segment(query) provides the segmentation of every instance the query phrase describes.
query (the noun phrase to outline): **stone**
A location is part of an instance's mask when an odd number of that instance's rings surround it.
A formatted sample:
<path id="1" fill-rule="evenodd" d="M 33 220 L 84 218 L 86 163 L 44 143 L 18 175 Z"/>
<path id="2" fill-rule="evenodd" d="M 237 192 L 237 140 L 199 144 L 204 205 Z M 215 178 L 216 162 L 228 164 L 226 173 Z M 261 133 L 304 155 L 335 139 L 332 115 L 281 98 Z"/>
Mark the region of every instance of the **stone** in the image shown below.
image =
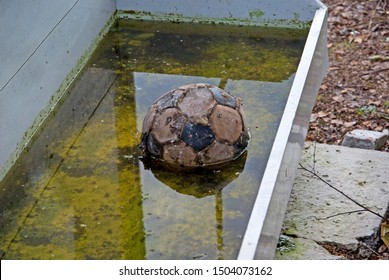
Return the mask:
<path id="1" fill-rule="evenodd" d="M 387 140 L 389 135 L 388 131 L 379 132 L 366 130 L 356 129 L 346 134 L 342 142 L 342 146 L 345 146 L 355 148 L 367 149 L 374 150 L 378 150 L 384 146 Z"/>
<path id="2" fill-rule="evenodd" d="M 319 248 L 316 244 L 330 243 L 349 248 L 357 248 L 360 238 L 369 237 L 378 232 L 381 222 L 381 218 L 366 211 L 347 198 L 300 168 L 296 176 L 283 223 L 283 234 L 295 237 L 295 241 L 314 241 L 309 243 L 315 247 L 297 242 L 294 250 L 285 253 L 278 258 L 297 259 L 328 259 L 332 256 Z M 333 145 L 306 143 L 300 163 L 308 169 L 312 170 L 322 178 L 355 200 L 383 216 L 387 210 L 389 201 L 389 153 L 371 150 L 357 149 Z"/>

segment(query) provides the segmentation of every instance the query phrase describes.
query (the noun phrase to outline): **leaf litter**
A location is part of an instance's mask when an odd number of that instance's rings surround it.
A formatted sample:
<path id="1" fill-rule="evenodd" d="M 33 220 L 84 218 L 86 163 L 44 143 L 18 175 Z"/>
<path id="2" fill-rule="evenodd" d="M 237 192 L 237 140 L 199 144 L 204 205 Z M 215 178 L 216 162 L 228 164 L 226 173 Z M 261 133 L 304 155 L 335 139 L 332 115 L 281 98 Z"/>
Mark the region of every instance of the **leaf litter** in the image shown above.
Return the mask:
<path id="1" fill-rule="evenodd" d="M 345 134 L 349 131 L 356 129 L 361 129 L 377 131 L 382 131 L 389 128 L 389 5 L 388 0 L 370 0 L 363 1 L 341 0 L 321 0 L 329 8 L 328 29 L 328 46 L 330 64 L 327 74 L 323 81 L 313 110 L 307 135 L 307 140 L 330 144 L 340 144 Z M 364 244 L 368 253 L 362 254 L 360 250 L 351 251 L 342 249 L 337 244 L 323 244 L 324 248 L 336 255 L 341 255 L 348 259 L 389 259 L 389 225 L 384 221 L 381 226 L 381 238 L 372 243 L 376 248 L 372 248 Z M 381 150 L 389 153 L 389 139 Z"/>
<path id="2" fill-rule="evenodd" d="M 328 28 L 328 46 L 330 65 L 326 76 L 323 81 L 312 113 L 307 140 L 330 144 L 340 144 L 345 134 L 353 129 L 361 129 L 377 131 L 382 131 L 389 128 L 389 5 L 387 0 L 358 1 L 346 0 L 323 0 L 329 9 Z M 389 139 L 382 149 L 382 151 L 389 152 Z"/>

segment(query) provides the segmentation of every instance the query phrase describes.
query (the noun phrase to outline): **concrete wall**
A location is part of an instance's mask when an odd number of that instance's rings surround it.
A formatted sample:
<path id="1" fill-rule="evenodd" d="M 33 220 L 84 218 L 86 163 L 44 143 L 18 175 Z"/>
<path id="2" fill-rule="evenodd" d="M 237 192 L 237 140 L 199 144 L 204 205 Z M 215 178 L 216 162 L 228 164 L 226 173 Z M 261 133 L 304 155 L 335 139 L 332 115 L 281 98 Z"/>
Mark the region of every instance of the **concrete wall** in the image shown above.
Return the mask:
<path id="1" fill-rule="evenodd" d="M 80 64 L 79 60 L 91 46 L 116 9 L 116 4 L 114 0 L 4 0 L 0 0 L 0 60 L 1 64 L 0 79 L 0 180 L 11 166 L 23 148 L 54 105 L 69 82 L 65 80 L 71 70 L 77 71 L 76 65 Z"/>
<path id="2" fill-rule="evenodd" d="M 232 20 L 236 21 L 238 19 L 249 24 L 255 24 L 262 25 L 266 24 L 275 25 L 286 26 L 296 25 L 297 22 L 312 21 L 316 8 L 319 8 L 319 3 L 314 0 L 243 0 L 198 0 L 194 1 L 172 0 L 117 0 L 117 6 L 118 10 L 128 11 L 147 12 L 155 14 L 169 14 L 170 18 L 179 17 L 185 17 L 201 19 L 221 19 L 225 21 Z"/>

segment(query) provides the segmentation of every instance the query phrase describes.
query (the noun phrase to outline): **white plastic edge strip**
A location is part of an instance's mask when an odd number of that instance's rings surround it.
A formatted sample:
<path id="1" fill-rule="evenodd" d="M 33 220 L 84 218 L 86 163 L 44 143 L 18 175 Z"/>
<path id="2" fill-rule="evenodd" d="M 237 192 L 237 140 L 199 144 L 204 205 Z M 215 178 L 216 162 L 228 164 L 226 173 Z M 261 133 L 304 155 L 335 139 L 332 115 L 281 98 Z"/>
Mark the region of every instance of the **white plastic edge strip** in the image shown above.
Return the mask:
<path id="1" fill-rule="evenodd" d="M 294 119 L 310 67 L 318 41 L 320 32 L 326 17 L 327 8 L 318 1 L 320 8 L 316 12 L 309 32 L 304 50 L 296 74 L 284 112 L 269 158 L 263 177 L 252 211 L 237 259 L 240 260 L 250 260 L 254 259 L 255 254 L 272 196 L 275 187 L 279 169 L 280 169 L 282 160 L 293 124 Z"/>

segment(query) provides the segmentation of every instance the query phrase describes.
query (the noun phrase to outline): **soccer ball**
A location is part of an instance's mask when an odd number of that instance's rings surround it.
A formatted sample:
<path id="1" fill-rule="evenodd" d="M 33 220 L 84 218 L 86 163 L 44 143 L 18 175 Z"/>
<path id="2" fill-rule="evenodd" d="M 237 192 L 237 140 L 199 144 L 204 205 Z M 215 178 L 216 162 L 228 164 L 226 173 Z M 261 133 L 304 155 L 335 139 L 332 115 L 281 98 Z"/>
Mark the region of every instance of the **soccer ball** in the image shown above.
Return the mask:
<path id="1" fill-rule="evenodd" d="M 229 93 L 213 85 L 200 83 L 181 86 L 166 93 L 151 105 L 143 121 L 141 142 L 140 147 L 144 155 L 157 160 L 171 167 L 183 169 L 191 169 L 201 167 L 213 169 L 221 166 L 239 157 L 246 149 L 250 138 L 243 111 L 241 101 Z"/>

